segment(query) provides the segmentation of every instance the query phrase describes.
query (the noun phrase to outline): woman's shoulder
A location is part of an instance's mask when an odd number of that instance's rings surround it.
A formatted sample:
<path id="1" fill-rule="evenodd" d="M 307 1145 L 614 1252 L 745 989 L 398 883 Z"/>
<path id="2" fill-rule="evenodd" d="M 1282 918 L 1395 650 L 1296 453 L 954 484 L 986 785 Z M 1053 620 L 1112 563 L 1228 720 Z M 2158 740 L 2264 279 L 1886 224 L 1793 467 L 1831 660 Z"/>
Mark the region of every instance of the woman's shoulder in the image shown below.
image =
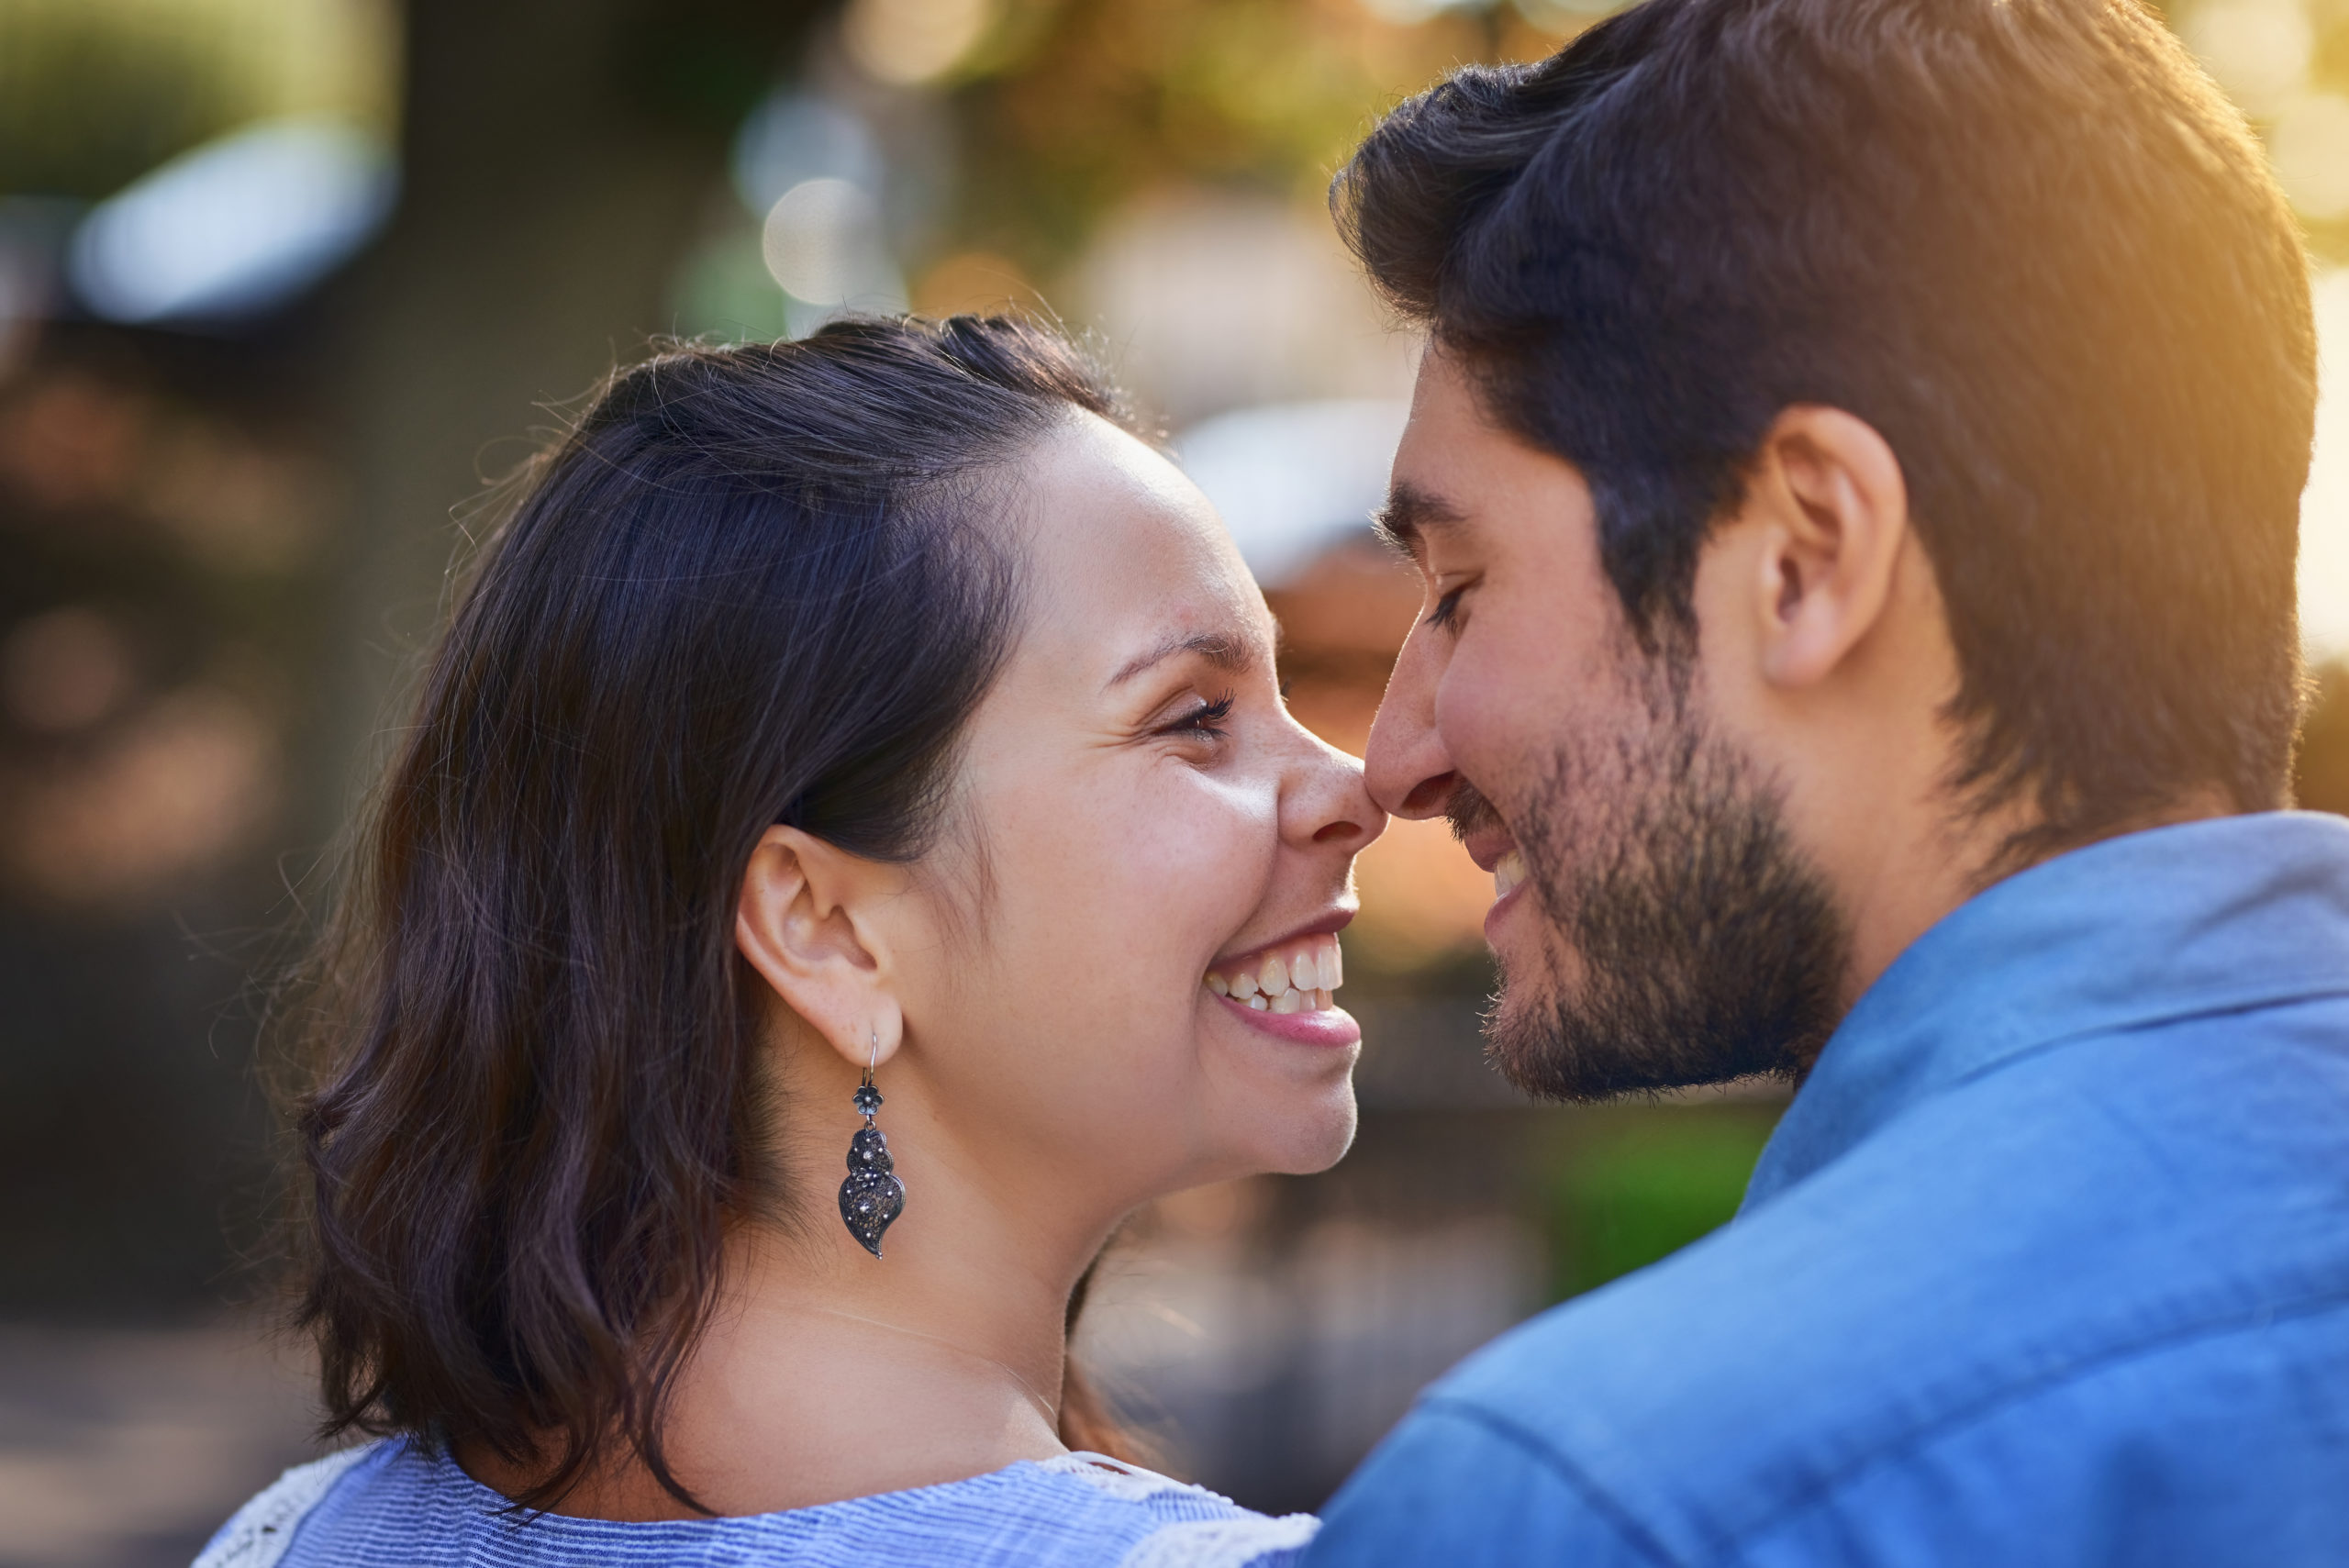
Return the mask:
<path id="1" fill-rule="evenodd" d="M 964 1480 L 773 1514 L 630 1525 L 553 1515 L 520 1516 L 444 1458 L 402 1440 L 389 1440 L 293 1470 L 238 1512 L 197 1561 L 195 1568 L 385 1568 L 423 1559 L 491 1561 L 532 1568 L 657 1568 L 716 1559 L 781 1568 L 880 1568 L 950 1562 L 974 1568 L 1281 1568 L 1298 1560 L 1319 1524 L 1310 1515 L 1268 1518 L 1208 1490 L 1099 1455 L 1080 1452 L 1017 1464 Z"/>
<path id="2" fill-rule="evenodd" d="M 219 1529 L 195 1560 L 193 1568 L 276 1568 L 290 1548 L 300 1527 L 345 1476 L 372 1459 L 380 1462 L 390 1455 L 387 1443 L 379 1440 L 349 1449 L 285 1471 L 274 1483 L 248 1501 Z"/>

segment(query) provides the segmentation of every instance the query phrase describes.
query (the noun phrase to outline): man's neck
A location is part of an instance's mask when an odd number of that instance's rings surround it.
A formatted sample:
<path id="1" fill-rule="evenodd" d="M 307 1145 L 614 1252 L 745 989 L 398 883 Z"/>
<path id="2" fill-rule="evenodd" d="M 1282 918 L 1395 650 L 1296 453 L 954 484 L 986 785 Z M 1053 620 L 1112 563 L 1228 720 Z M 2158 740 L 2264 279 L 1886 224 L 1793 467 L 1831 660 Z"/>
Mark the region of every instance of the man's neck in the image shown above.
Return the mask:
<path id="1" fill-rule="evenodd" d="M 2012 875 L 2087 844 L 2131 833 L 2233 814 L 2235 807 L 2217 790 L 2195 791 L 2164 806 L 2075 839 L 2018 851 L 2043 818 L 2028 806 L 1980 814 L 1952 813 L 1941 832 L 1887 842 L 1846 889 L 1845 903 L 1851 940 L 1842 1002 L 1846 1012 L 1916 940 L 1972 897 Z"/>

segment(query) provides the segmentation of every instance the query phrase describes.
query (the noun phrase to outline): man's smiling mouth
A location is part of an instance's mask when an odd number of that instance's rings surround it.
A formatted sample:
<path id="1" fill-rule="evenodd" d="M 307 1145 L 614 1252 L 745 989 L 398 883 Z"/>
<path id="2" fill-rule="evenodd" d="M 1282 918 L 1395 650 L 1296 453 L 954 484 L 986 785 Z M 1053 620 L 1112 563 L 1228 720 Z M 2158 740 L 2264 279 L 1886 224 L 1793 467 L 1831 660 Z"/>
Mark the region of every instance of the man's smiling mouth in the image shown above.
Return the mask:
<path id="1" fill-rule="evenodd" d="M 1494 876 L 1496 904 L 1506 898 L 1526 880 L 1527 873 L 1522 854 L 1506 823 L 1489 799 L 1464 779 L 1455 775 L 1444 813 L 1453 832 L 1475 864 Z"/>
<path id="2" fill-rule="evenodd" d="M 1526 880 L 1527 872 L 1521 851 L 1512 848 L 1497 861 L 1491 869 L 1495 885 L 1496 901 L 1506 897 Z"/>

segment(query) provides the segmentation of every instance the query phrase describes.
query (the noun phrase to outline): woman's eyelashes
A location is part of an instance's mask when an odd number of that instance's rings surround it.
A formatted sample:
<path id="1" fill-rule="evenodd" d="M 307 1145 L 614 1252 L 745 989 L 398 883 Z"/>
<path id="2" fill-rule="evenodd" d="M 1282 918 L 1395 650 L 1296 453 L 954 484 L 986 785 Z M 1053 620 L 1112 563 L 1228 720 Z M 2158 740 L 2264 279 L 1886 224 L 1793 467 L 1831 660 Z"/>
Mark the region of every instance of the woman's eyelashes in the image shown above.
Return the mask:
<path id="1" fill-rule="evenodd" d="M 1228 736 L 1227 723 L 1235 705 L 1235 694 L 1226 693 L 1213 699 L 1202 699 L 1159 730 L 1160 734 L 1183 739 L 1222 740 Z"/>
<path id="2" fill-rule="evenodd" d="M 1442 594 L 1424 618 L 1427 625 L 1437 628 L 1450 628 L 1456 625 L 1461 599 L 1470 584 L 1464 583 Z"/>

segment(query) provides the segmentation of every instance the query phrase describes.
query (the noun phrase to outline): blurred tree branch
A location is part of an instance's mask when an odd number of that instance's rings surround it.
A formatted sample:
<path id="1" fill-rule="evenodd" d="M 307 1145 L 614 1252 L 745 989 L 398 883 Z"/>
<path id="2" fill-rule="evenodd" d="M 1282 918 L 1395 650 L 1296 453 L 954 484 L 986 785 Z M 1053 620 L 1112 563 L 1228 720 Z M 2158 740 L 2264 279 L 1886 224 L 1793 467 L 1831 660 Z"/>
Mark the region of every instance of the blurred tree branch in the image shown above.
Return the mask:
<path id="1" fill-rule="evenodd" d="M 384 240 L 340 286 L 333 350 L 355 492 L 340 610 L 354 644 L 328 699 L 314 840 L 323 840 L 347 811 L 354 769 L 370 771 L 400 677 L 431 637 L 463 506 L 528 452 L 524 435 L 554 420 L 540 408 L 575 397 L 666 327 L 662 290 L 722 176 L 728 138 L 743 113 L 790 62 L 823 0 L 408 0 L 401 206 Z"/>

